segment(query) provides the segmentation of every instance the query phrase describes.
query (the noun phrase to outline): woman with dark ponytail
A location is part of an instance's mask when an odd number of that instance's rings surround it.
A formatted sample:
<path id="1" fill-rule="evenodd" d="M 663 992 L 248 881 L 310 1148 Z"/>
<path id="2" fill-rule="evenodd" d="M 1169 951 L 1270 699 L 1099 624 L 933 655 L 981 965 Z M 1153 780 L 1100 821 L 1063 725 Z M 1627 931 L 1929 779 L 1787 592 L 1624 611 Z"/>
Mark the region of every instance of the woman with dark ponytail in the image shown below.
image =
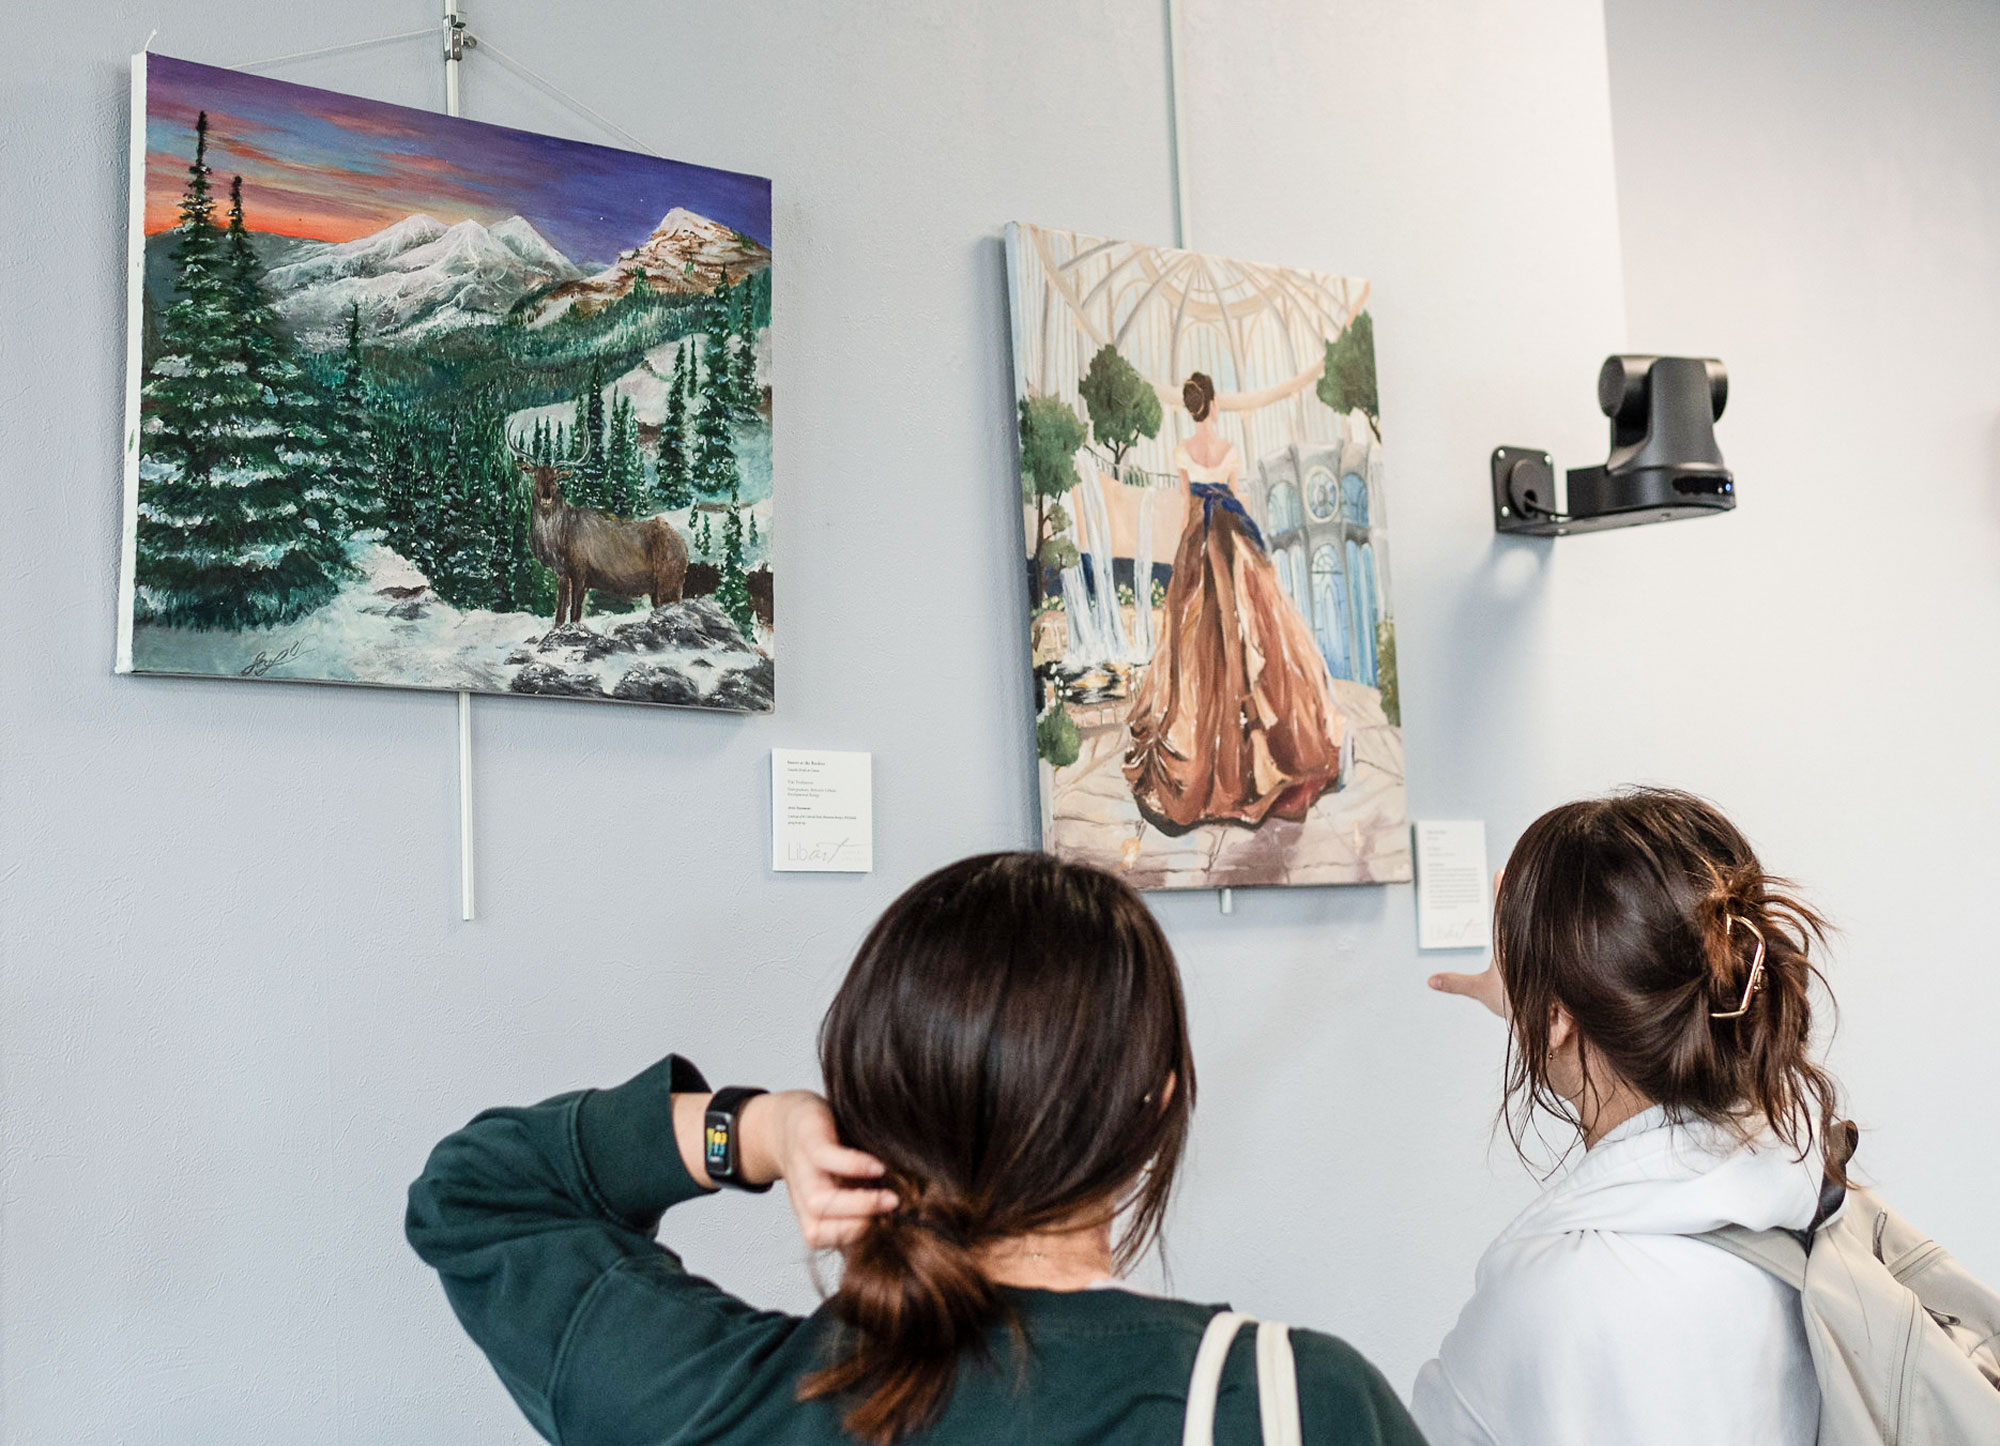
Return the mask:
<path id="1" fill-rule="evenodd" d="M 1477 998 L 1511 1022 L 1503 1114 L 1516 1149 L 1539 1119 L 1584 1148 L 1584 1156 L 1507 1228 L 1479 1262 L 1474 1296 L 1415 1387 L 1414 1412 L 1434 1446 L 1647 1446 L 1700 1441 L 1705 1446 L 1812 1446 L 1818 1426 L 1818 1393 L 1797 1291 L 1696 1236 L 1727 1226 L 1804 1230 L 1815 1224 L 1825 1176 L 1842 1180 L 1841 1160 L 1829 1158 L 1836 1086 L 1812 1055 L 1811 950 L 1826 926 L 1784 881 L 1766 873 L 1745 836 L 1710 804 L 1682 792 L 1648 789 L 1562 806 L 1534 821 L 1517 844 L 1496 887 L 1493 966 L 1481 975 L 1435 975 L 1432 987 Z"/>
<path id="2" fill-rule="evenodd" d="M 622 1086 L 484 1114 L 440 1145 L 411 1191 L 407 1231 L 420 1256 L 438 1269 L 454 1309 L 538 1430 L 566 1446 L 694 1441 L 723 1446 L 835 1446 L 842 1442 L 1021 1443 L 1026 1446 L 1180 1441 L 1196 1349 L 1219 1308 L 1148 1296 L 1118 1285 L 1119 1277 L 1157 1238 L 1189 1128 L 1197 1088 L 1178 973 L 1168 944 L 1140 898 L 1112 876 L 1036 854 L 997 854 L 958 862 L 916 883 L 868 934 L 820 1029 L 825 1094 L 711 1092 L 694 1067 L 673 1055 Z M 688 1272 L 654 1238 L 664 1211 L 724 1183 L 760 1190 L 783 1178 L 808 1246 L 841 1251 L 840 1285 L 821 1309 L 805 1319 L 759 1310 Z M 1412 1422 L 1377 1371 L 1331 1336 L 1292 1332 L 1304 1441 L 1423 1446 Z M 1215 1442 L 1261 1441 L 1254 1334 L 1243 1333 L 1223 1361 Z"/>

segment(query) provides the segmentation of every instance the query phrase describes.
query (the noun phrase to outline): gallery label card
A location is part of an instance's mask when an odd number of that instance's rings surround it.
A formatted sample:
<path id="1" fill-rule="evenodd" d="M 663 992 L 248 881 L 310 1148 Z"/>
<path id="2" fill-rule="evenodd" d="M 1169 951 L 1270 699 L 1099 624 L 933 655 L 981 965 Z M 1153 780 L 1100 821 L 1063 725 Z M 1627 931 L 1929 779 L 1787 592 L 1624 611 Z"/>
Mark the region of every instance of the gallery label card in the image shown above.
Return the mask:
<path id="1" fill-rule="evenodd" d="M 773 870 L 778 871 L 872 872 L 872 754 L 864 752 L 772 750 Z"/>
<path id="2" fill-rule="evenodd" d="M 1482 948 L 1488 943 L 1489 882 L 1484 821 L 1419 821 L 1414 825 L 1420 950 Z"/>

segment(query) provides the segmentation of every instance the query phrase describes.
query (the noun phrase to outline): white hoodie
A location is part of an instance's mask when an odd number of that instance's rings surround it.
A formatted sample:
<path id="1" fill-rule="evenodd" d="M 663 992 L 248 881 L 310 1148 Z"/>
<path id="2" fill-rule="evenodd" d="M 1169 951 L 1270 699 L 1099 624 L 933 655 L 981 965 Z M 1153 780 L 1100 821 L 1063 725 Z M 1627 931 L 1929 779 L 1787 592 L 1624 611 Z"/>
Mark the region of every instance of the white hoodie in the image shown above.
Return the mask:
<path id="1" fill-rule="evenodd" d="M 1797 1292 L 1757 1268 L 1691 1236 L 1732 1223 L 1756 1229 L 1807 1227 L 1816 1208 L 1822 1162 L 1815 1151 L 1802 1161 L 1768 1134 L 1746 1147 L 1727 1131 L 1697 1122 L 1675 1124 L 1656 1106 L 1613 1130 L 1519 1216 L 1488 1249 L 1476 1269 L 1474 1296 L 1414 1386 L 1413 1414 L 1433 1446 L 1812 1446 L 1817 1434 L 1818 1399 Z"/>

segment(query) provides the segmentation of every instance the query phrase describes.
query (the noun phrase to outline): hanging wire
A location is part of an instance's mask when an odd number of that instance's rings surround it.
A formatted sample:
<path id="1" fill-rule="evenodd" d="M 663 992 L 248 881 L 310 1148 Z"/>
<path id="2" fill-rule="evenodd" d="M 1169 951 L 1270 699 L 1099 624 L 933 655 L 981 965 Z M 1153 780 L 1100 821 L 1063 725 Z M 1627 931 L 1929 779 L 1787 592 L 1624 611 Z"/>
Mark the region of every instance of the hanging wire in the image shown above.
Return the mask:
<path id="1" fill-rule="evenodd" d="M 488 54 L 501 63 L 614 134 L 629 142 L 633 148 L 650 155 L 660 155 L 655 149 L 587 104 L 507 54 L 482 36 L 472 48 L 478 53 Z"/>
<path id="2" fill-rule="evenodd" d="M 253 70 L 290 61 L 348 51 L 412 38 L 436 36 L 438 32 L 436 25 L 420 29 L 306 50 L 224 67 L 240 71 Z"/>

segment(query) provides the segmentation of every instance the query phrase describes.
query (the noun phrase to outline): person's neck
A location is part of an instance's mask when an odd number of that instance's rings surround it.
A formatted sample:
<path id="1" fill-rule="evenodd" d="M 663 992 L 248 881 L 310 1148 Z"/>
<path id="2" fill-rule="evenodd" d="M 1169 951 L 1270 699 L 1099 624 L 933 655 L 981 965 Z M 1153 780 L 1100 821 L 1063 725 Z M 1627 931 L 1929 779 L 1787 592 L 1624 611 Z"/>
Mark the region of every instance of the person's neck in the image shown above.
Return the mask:
<path id="1" fill-rule="evenodd" d="M 1001 1238 L 979 1246 L 974 1253 L 982 1273 L 994 1284 L 1052 1291 L 1079 1291 L 1112 1277 L 1114 1272 L 1110 1235 L 1111 1227 L 1109 1219 L 1089 1225 L 1053 1228 Z"/>
<path id="2" fill-rule="evenodd" d="M 1655 1102 L 1619 1080 L 1602 1097 L 1594 1097 L 1581 1113 L 1583 1128 L 1583 1140 L 1586 1150 L 1593 1148 L 1615 1129 L 1653 1106 Z"/>

